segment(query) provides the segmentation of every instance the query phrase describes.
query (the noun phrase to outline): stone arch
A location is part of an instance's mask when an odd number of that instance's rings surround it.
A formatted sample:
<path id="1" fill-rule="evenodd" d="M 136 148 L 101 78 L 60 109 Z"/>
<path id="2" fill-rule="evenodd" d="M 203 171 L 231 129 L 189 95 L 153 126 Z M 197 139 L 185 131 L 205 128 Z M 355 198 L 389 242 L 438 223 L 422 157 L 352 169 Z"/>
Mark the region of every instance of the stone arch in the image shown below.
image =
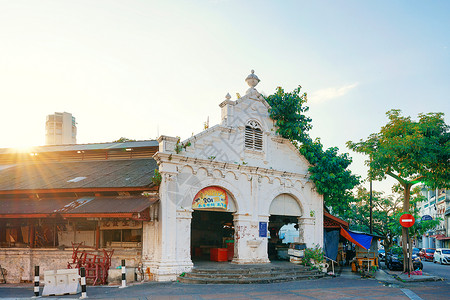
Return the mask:
<path id="1" fill-rule="evenodd" d="M 191 173 L 192 174 L 196 173 L 195 172 L 195 170 L 189 165 L 185 165 L 181 167 L 180 173 L 185 173 L 187 171 Z"/>
<path id="2" fill-rule="evenodd" d="M 214 176 L 212 177 L 219 178 L 224 178 L 225 176 L 221 170 L 219 169 L 215 169 L 210 173 Z"/>
<path id="3" fill-rule="evenodd" d="M 304 215 L 305 213 L 305 203 L 301 203 L 303 202 L 299 199 L 305 199 L 304 194 L 303 192 L 295 188 L 291 187 L 290 188 L 281 186 L 270 193 L 267 198 L 267 201 L 265 201 L 263 207 L 263 211 L 262 213 L 266 215 L 270 215 L 270 207 L 273 201 L 280 195 L 286 194 L 293 198 L 297 203 L 299 207 L 301 214 Z"/>
<path id="4" fill-rule="evenodd" d="M 192 202 L 196 194 L 201 190 L 207 187 L 212 186 L 216 186 L 222 188 L 230 195 L 232 199 L 228 199 L 233 201 L 236 211 L 235 213 L 239 213 L 244 210 L 245 210 L 243 202 L 239 202 L 238 199 L 242 198 L 242 193 L 236 187 L 224 180 L 220 179 L 211 179 L 207 178 L 203 180 L 199 180 L 191 186 L 188 190 L 184 191 L 184 197 L 182 201 L 183 206 L 191 208 L 192 206 Z"/>
<path id="5" fill-rule="evenodd" d="M 274 198 L 271 202 L 269 209 L 269 215 L 281 215 L 301 217 L 304 213 L 302 206 L 298 199 L 291 194 L 286 193 L 282 193 Z"/>

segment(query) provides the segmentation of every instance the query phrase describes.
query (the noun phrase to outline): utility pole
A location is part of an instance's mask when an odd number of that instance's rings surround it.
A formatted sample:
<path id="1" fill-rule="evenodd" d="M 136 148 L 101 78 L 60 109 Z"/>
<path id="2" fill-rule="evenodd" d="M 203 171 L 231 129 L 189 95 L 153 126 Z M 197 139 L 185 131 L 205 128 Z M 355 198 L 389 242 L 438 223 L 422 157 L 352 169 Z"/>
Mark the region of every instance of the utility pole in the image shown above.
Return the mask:
<path id="1" fill-rule="evenodd" d="M 372 211 L 373 207 L 372 202 L 372 179 L 370 179 L 370 234 L 374 233 L 373 232 L 373 224 Z"/>

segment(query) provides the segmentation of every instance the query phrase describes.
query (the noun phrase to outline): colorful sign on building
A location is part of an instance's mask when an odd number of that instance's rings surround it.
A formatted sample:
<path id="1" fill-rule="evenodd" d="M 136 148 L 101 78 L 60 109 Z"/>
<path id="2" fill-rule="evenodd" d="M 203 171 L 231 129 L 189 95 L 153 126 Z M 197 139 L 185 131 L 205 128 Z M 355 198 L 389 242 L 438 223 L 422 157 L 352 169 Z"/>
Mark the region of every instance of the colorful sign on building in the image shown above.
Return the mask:
<path id="1" fill-rule="evenodd" d="M 198 192 L 194 198 L 192 205 L 193 209 L 216 208 L 220 208 L 226 210 L 228 206 L 228 199 L 226 191 L 218 187 L 213 186 L 205 188 Z"/>

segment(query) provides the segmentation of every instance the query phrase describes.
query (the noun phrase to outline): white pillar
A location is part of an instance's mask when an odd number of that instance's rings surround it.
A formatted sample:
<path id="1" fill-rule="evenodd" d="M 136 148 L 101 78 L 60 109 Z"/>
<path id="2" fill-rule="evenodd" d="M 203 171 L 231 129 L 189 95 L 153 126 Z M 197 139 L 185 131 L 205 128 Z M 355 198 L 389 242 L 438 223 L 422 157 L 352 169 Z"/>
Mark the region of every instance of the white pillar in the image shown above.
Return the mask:
<path id="1" fill-rule="evenodd" d="M 311 248 L 318 244 L 322 247 L 322 243 L 319 242 L 321 241 L 316 241 L 315 236 L 316 238 L 315 229 L 316 225 L 314 217 L 299 217 L 298 220 L 300 238 L 300 242 L 305 243 L 308 248 Z"/>
<path id="2" fill-rule="evenodd" d="M 232 261 L 234 263 L 241 264 L 264 263 L 269 263 L 267 252 L 267 238 L 259 238 L 259 221 L 253 221 L 251 216 L 247 214 L 235 214 L 234 217 L 235 239 L 235 250 L 234 257 Z"/>
<path id="3" fill-rule="evenodd" d="M 151 271 L 153 273 L 155 281 L 174 281 L 180 273 L 176 256 L 177 222 L 177 214 L 176 195 L 175 183 L 173 182 L 174 174 L 172 174 L 160 171 L 162 176 L 159 195 L 160 197 L 159 222 L 158 230 L 159 240 L 156 261 Z"/>
<path id="4" fill-rule="evenodd" d="M 176 244 L 176 258 L 178 263 L 179 273 L 188 272 L 192 269 L 193 265 L 191 257 L 191 224 L 192 214 L 193 210 L 189 208 L 185 209 L 177 209 L 177 216 L 176 233 L 177 237 Z"/>

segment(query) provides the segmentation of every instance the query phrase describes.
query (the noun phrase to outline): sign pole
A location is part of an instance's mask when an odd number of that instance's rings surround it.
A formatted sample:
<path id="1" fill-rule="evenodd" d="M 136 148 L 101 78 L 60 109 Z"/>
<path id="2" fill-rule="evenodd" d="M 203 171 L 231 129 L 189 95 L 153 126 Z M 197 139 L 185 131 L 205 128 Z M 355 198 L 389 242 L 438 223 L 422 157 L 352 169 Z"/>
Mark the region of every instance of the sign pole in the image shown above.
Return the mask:
<path id="1" fill-rule="evenodd" d="M 413 215 L 409 214 L 403 214 L 400 218 L 399 222 L 402 227 L 406 230 L 406 247 L 407 253 L 406 251 L 406 256 L 404 259 L 404 264 L 406 267 L 408 271 L 408 278 L 410 275 L 410 250 L 411 246 L 410 243 L 409 230 L 408 228 L 413 226 L 415 222 L 415 219 Z"/>

